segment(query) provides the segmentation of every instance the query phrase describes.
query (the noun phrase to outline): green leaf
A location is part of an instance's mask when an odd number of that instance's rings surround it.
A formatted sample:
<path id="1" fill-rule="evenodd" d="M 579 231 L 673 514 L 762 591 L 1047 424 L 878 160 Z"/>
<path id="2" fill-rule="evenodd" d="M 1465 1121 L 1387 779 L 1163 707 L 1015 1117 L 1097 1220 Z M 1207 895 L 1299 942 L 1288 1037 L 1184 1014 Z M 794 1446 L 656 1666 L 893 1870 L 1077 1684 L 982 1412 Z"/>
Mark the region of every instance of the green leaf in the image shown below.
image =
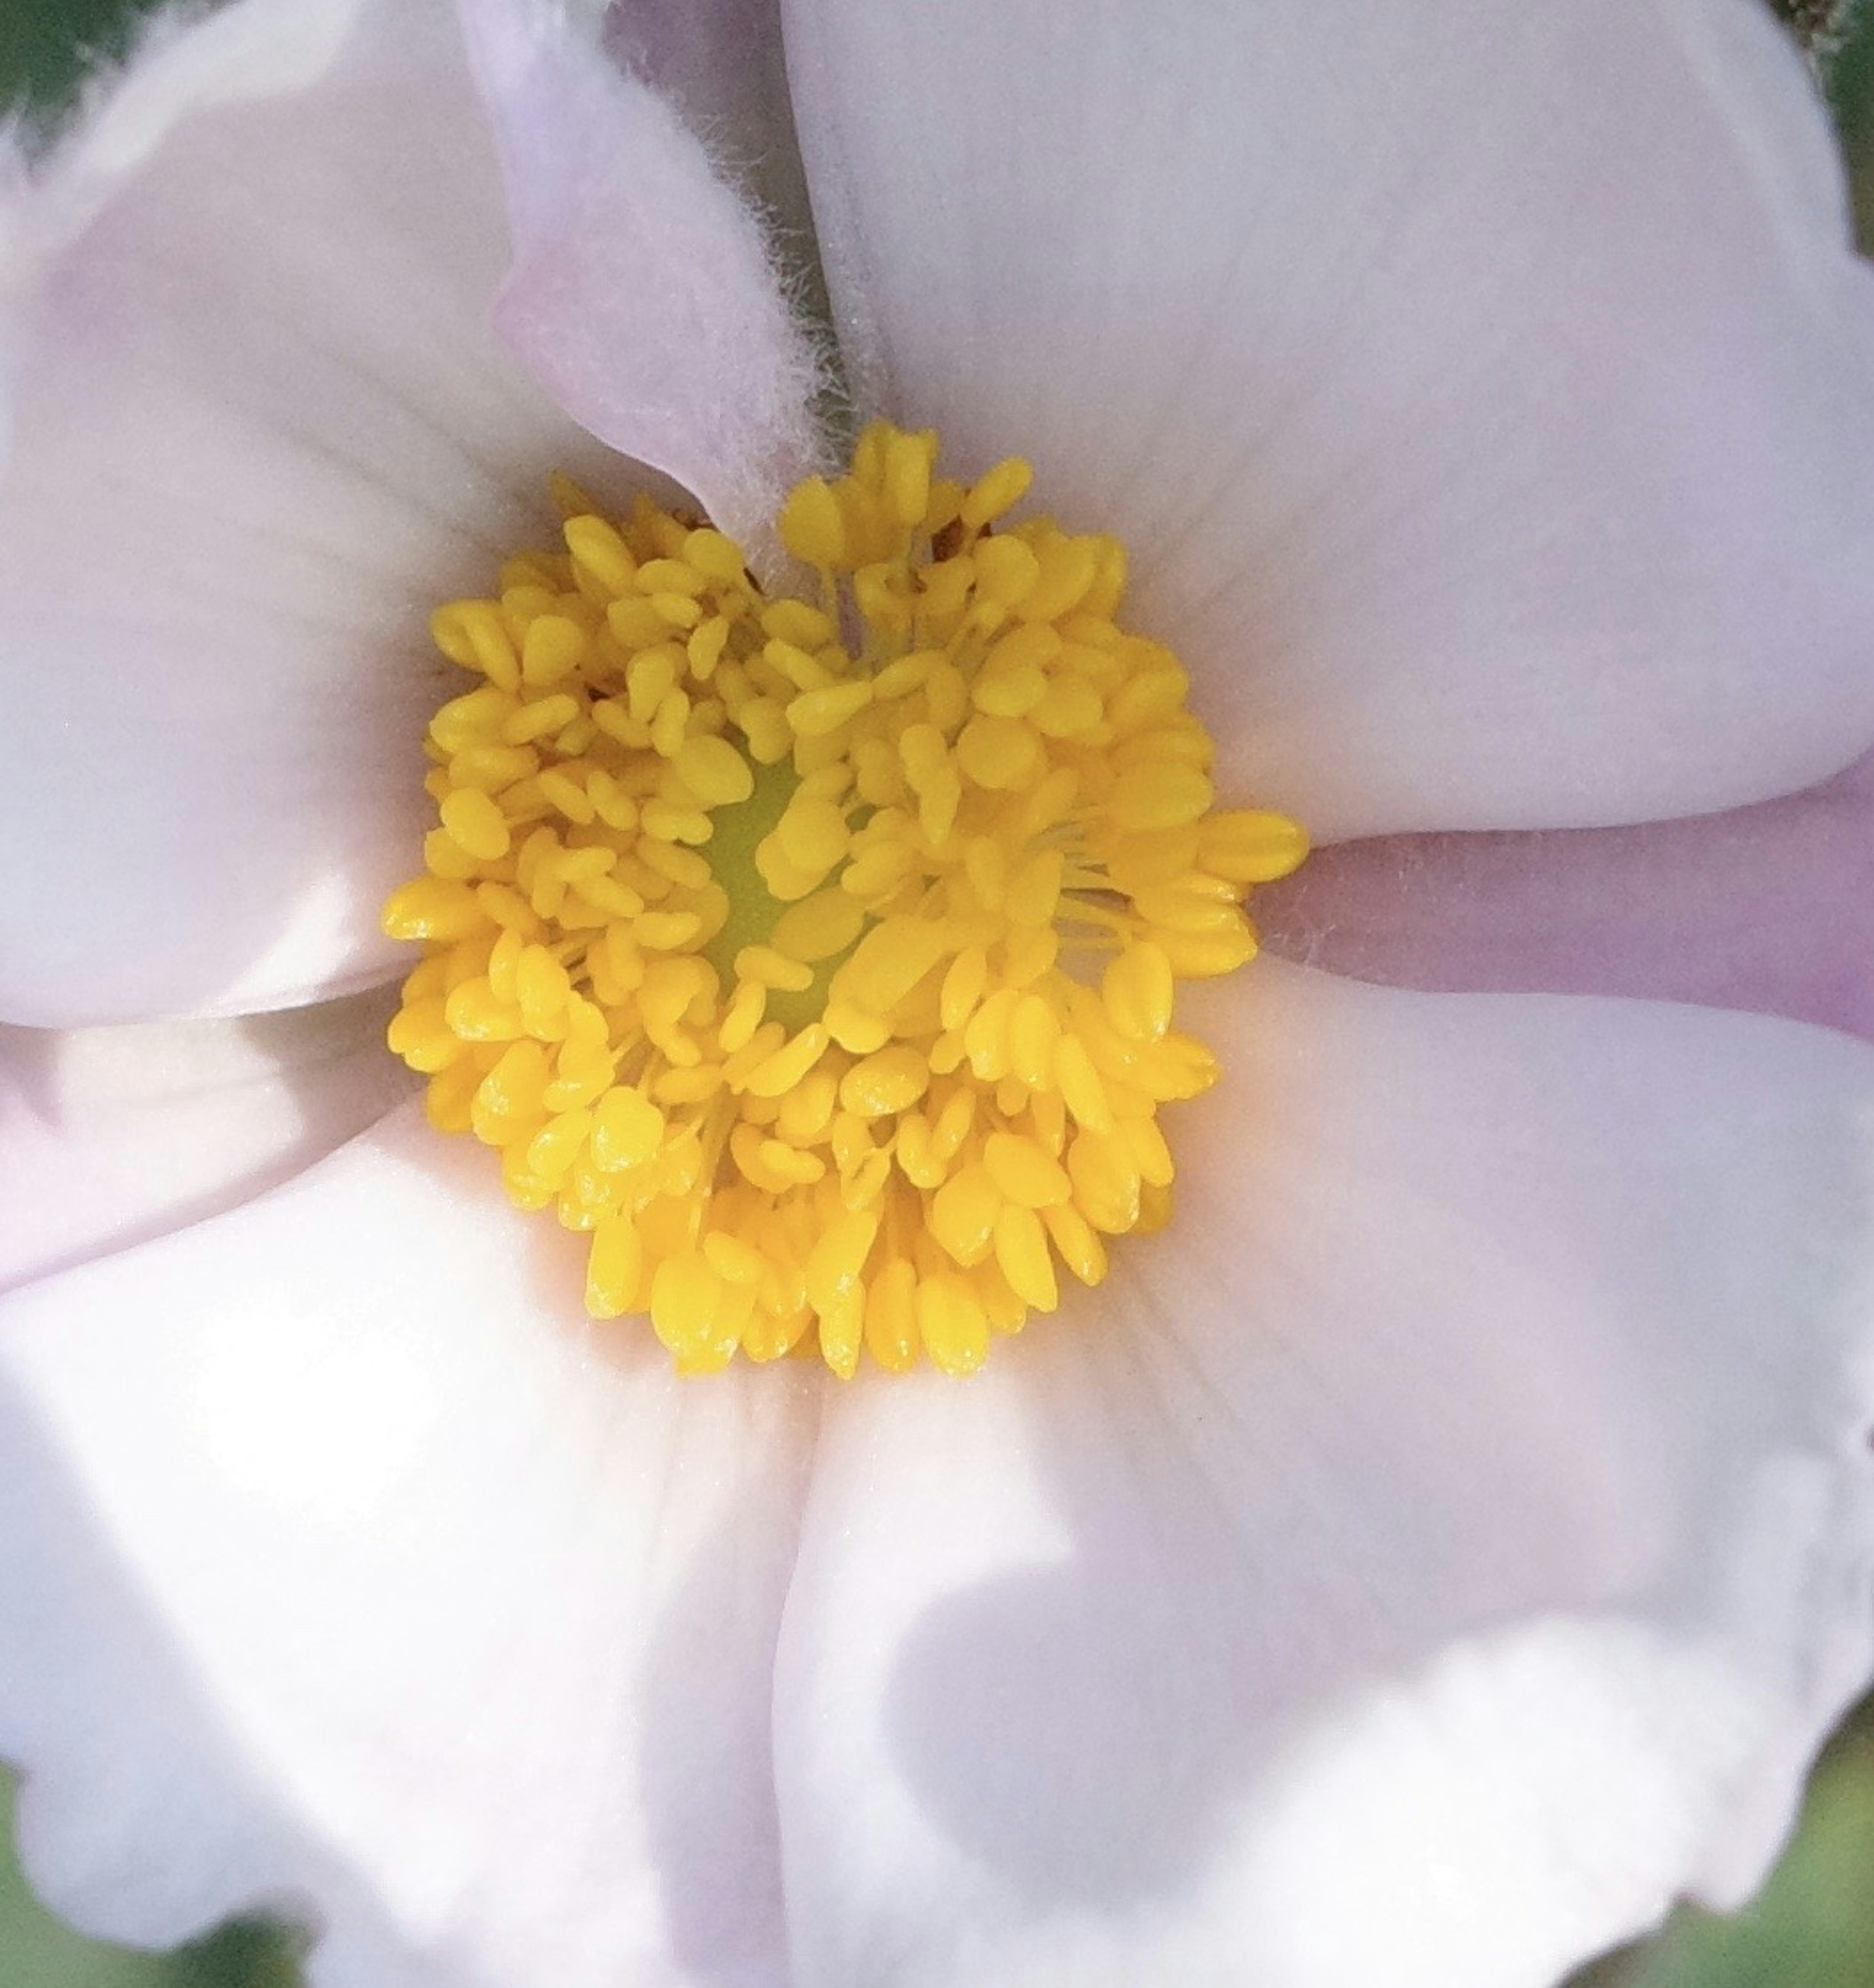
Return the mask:
<path id="1" fill-rule="evenodd" d="M 0 107 L 25 106 L 38 118 L 51 118 L 68 108 L 84 75 L 100 62 L 120 58 L 133 36 L 140 15 L 150 9 L 156 0 L 5 0 L 0 5 Z"/>
<path id="2" fill-rule="evenodd" d="M 0 1770 L 0 1980 L 23 1988 L 296 1988 L 301 1977 L 292 1946 L 283 1934 L 259 1921 L 239 1921 L 171 1954 L 150 1954 L 83 1938 L 53 1916 L 32 1894 L 12 1854 L 12 1779 Z"/>

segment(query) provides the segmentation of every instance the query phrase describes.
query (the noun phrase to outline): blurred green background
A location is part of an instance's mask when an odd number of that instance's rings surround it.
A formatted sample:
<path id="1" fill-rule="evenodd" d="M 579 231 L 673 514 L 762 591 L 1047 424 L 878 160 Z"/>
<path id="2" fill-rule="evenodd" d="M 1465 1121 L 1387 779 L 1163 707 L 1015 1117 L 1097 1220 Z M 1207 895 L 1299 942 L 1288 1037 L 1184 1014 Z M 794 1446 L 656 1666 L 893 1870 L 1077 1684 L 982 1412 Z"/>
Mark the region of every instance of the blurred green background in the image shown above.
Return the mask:
<path id="1" fill-rule="evenodd" d="M 1577 1977 L 1572 1988 L 1874 1988 L 1874 1698 L 1845 1724 L 1816 1769 L 1801 1828 L 1769 1887 L 1747 1915 L 1726 1920 L 1682 1911 L 1660 1937 L 1606 1959 Z M 0 1983 L 5 1988 L 296 1988 L 301 1980 L 293 1935 L 256 1922 L 238 1922 L 175 1953 L 154 1956 L 78 1938 L 38 1906 L 10 1857 L 11 1826 L 0 1831 Z M 89 59 L 119 52 L 137 15 L 150 0 L 0 0 L 0 109 L 18 104 L 52 117 L 66 104 Z M 1848 23 L 1836 0 L 1792 0 L 1779 10 L 1815 39 L 1853 174 L 1863 242 L 1874 248 L 1874 0 L 1855 9 Z M 0 1773 L 0 1807 L 10 1822 L 11 1785 Z"/>

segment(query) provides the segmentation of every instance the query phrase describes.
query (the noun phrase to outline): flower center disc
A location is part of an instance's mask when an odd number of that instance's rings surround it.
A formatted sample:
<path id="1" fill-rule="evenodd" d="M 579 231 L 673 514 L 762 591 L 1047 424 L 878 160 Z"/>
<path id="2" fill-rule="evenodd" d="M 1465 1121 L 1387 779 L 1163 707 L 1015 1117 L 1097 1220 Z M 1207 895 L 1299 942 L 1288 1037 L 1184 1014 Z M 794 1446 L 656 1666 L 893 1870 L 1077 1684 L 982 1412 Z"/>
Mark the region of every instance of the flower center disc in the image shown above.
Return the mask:
<path id="1" fill-rule="evenodd" d="M 1106 1237 L 1162 1224 L 1173 1173 L 1157 1110 L 1206 1089 L 1217 1073 L 1209 1052 L 1171 1027 L 1175 981 L 1231 971 L 1255 952 L 1242 893 L 1297 866 L 1306 838 L 1278 814 L 1213 810 L 1211 739 L 1185 707 L 1186 674 L 1167 650 L 1119 627 L 1124 548 L 1035 516 L 998 528 L 1031 480 L 1025 462 L 1004 461 L 969 488 L 936 477 L 937 437 L 879 424 L 862 435 L 848 475 L 799 485 L 779 519 L 787 550 L 819 576 L 818 601 L 765 596 L 731 539 L 643 499 L 616 525 L 566 485 L 566 551 L 525 555 L 503 566 L 498 598 L 450 603 L 432 618 L 438 647 L 481 681 L 437 712 L 427 737 L 440 823 L 424 840 L 425 871 L 387 904 L 386 931 L 426 945 L 389 1033 L 392 1049 L 427 1077 L 431 1121 L 498 1148 L 509 1195 L 591 1236 L 586 1303 L 596 1317 L 644 1311 L 684 1371 L 804 1349 L 849 1376 L 863 1350 L 884 1368 L 973 1371 L 991 1338 L 1059 1304 L 1056 1263 L 1088 1286 L 1106 1273 Z"/>

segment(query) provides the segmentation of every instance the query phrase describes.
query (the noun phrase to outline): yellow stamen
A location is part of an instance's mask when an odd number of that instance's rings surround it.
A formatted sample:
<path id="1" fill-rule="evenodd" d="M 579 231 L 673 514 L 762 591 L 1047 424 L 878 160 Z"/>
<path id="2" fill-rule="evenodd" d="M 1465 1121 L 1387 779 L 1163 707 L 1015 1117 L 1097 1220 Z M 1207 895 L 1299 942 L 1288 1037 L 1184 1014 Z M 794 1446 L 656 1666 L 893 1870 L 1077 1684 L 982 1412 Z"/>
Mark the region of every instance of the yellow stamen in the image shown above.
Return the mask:
<path id="1" fill-rule="evenodd" d="M 427 738 L 438 824 L 424 840 L 425 871 L 388 901 L 385 930 L 425 945 L 389 1034 L 392 1049 L 427 1078 L 431 1121 L 496 1147 L 512 1199 L 590 1236 L 586 1304 L 595 1317 L 643 1312 L 684 1371 L 808 1351 L 849 1375 L 863 1351 L 883 1368 L 972 1371 L 991 1341 L 1060 1302 L 1057 1265 L 1088 1286 L 1106 1274 L 1106 1237 L 1163 1225 L 1173 1169 L 1156 1111 L 1214 1080 L 1210 1053 L 1173 1026 L 1176 982 L 1233 969 L 1256 950 L 1241 897 L 1302 860 L 1304 832 L 1266 810 L 1214 810 L 1211 740 L 1185 707 L 1186 675 L 1167 650 L 1120 627 L 1123 548 L 1038 518 L 1004 522 L 1031 482 L 1028 465 L 1011 458 L 966 487 L 935 477 L 936 437 L 876 424 L 862 437 L 848 475 L 800 485 L 778 520 L 786 549 L 819 576 L 819 603 L 767 597 L 722 533 L 640 499 L 628 519 L 608 522 L 568 485 L 565 549 L 510 560 L 495 598 L 449 603 L 432 617 L 437 647 L 478 681 L 437 712 Z"/>

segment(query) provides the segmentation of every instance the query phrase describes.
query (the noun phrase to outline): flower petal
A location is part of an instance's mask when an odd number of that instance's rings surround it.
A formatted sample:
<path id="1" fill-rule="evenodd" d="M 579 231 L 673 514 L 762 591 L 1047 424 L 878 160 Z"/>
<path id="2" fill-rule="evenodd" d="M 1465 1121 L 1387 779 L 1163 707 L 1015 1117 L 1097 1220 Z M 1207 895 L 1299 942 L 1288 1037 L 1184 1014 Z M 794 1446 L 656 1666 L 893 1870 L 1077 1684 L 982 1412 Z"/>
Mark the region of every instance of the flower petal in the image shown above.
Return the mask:
<path id="1" fill-rule="evenodd" d="M 680 1383 L 642 1324 L 592 1328 L 580 1317 L 577 1242 L 507 1206 L 488 1155 L 437 1140 L 411 1108 L 275 1194 L 184 1233 L 39 1283 L 0 1303 L 0 1750 L 23 1761 L 22 1855 L 49 1902 L 94 1932 L 164 1943 L 263 1898 L 312 1915 L 324 1929 L 316 1980 L 508 1988 L 771 1980 L 780 1936 L 768 1702 L 772 1648 L 817 1403 L 804 1372 L 742 1370 L 705 1388 Z"/>
<path id="2" fill-rule="evenodd" d="M 410 1092 L 414 1080 L 384 1050 L 383 1030 L 395 997 L 378 991 L 338 1002 L 235 1021 L 155 1024 L 62 1033 L 0 1026 L 0 1291 L 97 1255 L 172 1232 L 243 1202 L 302 1171 L 372 1124 Z"/>
<path id="3" fill-rule="evenodd" d="M 863 399 L 942 428 L 967 468 L 1025 453 L 1051 509 L 1127 537 L 1136 557 L 1137 619 L 1194 664 L 1233 789 L 1299 815 L 1322 840 L 1397 829 L 1596 825 L 1717 808 L 1807 786 L 1874 742 L 1874 290 L 1848 248 L 1838 169 L 1812 87 L 1764 10 L 1733 0 L 1563 0 L 1534 8 L 1286 0 L 1227 16 L 1197 0 L 1140 15 L 1122 0 L 987 0 L 968 8 L 879 8 L 866 0 L 786 0 L 788 69 L 838 321 Z"/>
<path id="4" fill-rule="evenodd" d="M 385 977 L 400 955 L 376 929 L 383 894 L 417 863 L 423 723 L 458 678 L 428 647 L 428 610 L 455 592 L 486 587 L 496 558 L 555 532 L 544 479 L 555 465 L 602 482 L 613 460 L 559 414 L 500 347 L 486 320 L 507 250 L 499 178 L 452 14 L 441 0 L 244 0 L 156 39 L 83 131 L 0 201 L 0 389 L 12 415 L 0 475 L 0 673 L 15 748 L 0 805 L 0 1014 L 52 1026 L 289 1004 Z"/>
<path id="5" fill-rule="evenodd" d="M 1873 1658 L 1874 1473 L 1864 1440 L 1874 1405 L 1874 1059 L 1825 1030 L 1660 1004 L 1382 992 L 1266 962 L 1196 1006 L 1227 1073 L 1180 1132 L 1181 1208 L 1166 1236 L 1116 1249 L 1113 1283 L 994 1351 L 981 1378 L 859 1384 L 830 1408 L 777 1668 L 777 1767 L 798 1976 L 821 1985 L 1278 1981 L 1289 1988 L 1541 1988 L 1576 1959 L 1654 1920 L 1682 1886 L 1733 1899 L 1760 1874 L 1795 1806 L 1801 1766 Z"/>
<path id="6" fill-rule="evenodd" d="M 515 245 L 515 263 L 496 314 L 501 333 L 559 401 L 599 438 L 663 470 L 697 494 L 711 516 L 761 561 L 778 550 L 773 520 L 785 489 L 821 462 L 811 405 L 819 383 L 815 356 L 789 312 L 758 224 L 739 192 L 718 175 L 674 105 L 607 59 L 589 23 L 549 0 L 461 0 L 463 15 L 502 155 Z"/>
<path id="7" fill-rule="evenodd" d="M 1268 950 L 1361 979 L 1429 989 L 1602 992 L 1694 1001 L 1822 1023 L 1874 1040 L 1874 756 L 1866 756 L 1845 774 L 1801 794 L 1714 815 L 1620 829 L 1385 837 L 1349 842 L 1318 852 L 1295 877 L 1256 893 L 1256 925 Z"/>
<path id="8" fill-rule="evenodd" d="M 719 167 L 742 188 L 761 218 L 787 271 L 790 296 L 820 282 L 809 200 L 788 97 L 778 0 L 614 0 L 605 15 L 604 45 L 616 62 L 673 102 Z"/>

